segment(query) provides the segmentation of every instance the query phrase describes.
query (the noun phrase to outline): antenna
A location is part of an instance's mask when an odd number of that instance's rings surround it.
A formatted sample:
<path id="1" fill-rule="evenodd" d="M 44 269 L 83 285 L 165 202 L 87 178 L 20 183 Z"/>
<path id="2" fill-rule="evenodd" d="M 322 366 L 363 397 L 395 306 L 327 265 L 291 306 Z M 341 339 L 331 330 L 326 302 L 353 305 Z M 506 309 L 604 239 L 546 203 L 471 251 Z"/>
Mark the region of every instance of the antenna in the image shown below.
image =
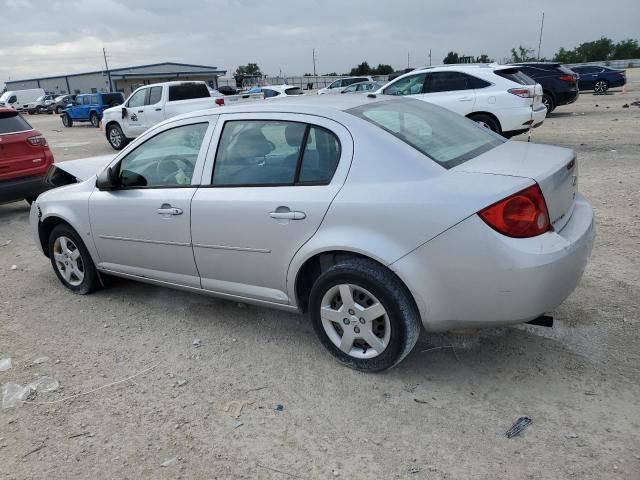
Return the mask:
<path id="1" fill-rule="evenodd" d="M 538 53 L 537 57 L 538 61 L 540 61 L 541 47 L 543 31 L 544 23 L 544 11 L 542 14 L 541 26 L 539 40 Z"/>

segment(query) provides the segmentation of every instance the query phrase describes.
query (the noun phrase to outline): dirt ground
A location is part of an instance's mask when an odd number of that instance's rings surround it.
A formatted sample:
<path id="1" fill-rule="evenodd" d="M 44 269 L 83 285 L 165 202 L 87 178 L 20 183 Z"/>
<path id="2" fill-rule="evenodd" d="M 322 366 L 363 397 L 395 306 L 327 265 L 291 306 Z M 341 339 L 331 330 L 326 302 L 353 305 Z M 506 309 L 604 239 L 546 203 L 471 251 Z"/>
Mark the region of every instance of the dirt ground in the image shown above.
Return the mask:
<path id="1" fill-rule="evenodd" d="M 24 202 L 0 206 L 0 358 L 12 357 L 13 368 L 0 374 L 0 383 L 16 382 L 22 385 L 45 374 L 61 383 L 56 392 L 38 394 L 34 403 L 0 410 L 0 478 L 185 478 L 308 479 L 312 478 L 453 479 L 639 479 L 640 470 L 640 107 L 622 107 L 640 99 L 640 69 L 628 70 L 628 92 L 597 96 L 585 92 L 574 105 L 559 107 L 533 135 L 533 142 L 568 145 L 579 153 L 580 187 L 596 210 L 597 242 L 581 285 L 554 313 L 554 329 L 526 326 L 442 335 L 423 335 L 415 350 L 398 368 L 379 374 L 363 374 L 340 366 L 325 353 L 304 317 L 122 280 L 90 296 L 76 296 L 65 290 L 55 277 L 49 261 L 36 250 L 27 224 L 28 208 Z M 29 117 L 48 139 L 58 161 L 112 151 L 100 131 L 84 125 L 65 130 L 56 116 Z M 519 416 L 528 416 L 534 422 L 519 436 L 508 440 L 503 434 Z M 64 398 L 103 386 L 107 387 L 69 399 Z M 35 365 L 32 360 L 45 356 L 50 360 Z"/>

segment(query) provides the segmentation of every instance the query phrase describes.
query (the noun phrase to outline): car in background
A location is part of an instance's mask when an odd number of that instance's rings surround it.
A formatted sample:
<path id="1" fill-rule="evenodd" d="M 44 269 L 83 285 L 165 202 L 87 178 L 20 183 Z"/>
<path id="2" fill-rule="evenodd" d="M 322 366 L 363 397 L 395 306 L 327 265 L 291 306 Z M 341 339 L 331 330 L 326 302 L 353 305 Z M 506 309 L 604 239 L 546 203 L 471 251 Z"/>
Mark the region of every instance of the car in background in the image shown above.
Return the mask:
<path id="1" fill-rule="evenodd" d="M 27 105 L 32 102 L 45 95 L 45 91 L 41 88 L 37 88 L 35 89 L 13 90 L 14 91 L 9 90 L 3 93 L 0 97 L 0 107 L 7 107 L 22 111 L 27 109 Z"/>
<path id="2" fill-rule="evenodd" d="M 39 114 L 44 113 L 49 106 L 55 102 L 55 96 L 50 94 L 38 97 L 34 102 L 28 103 L 25 109 L 29 114 L 33 114 L 37 113 Z"/>
<path id="3" fill-rule="evenodd" d="M 124 97 L 122 93 L 118 92 L 112 93 L 97 93 L 76 95 L 76 97 L 71 104 L 64 109 L 61 115 L 62 122 L 65 127 L 72 127 L 75 122 L 90 122 L 92 126 L 98 128 L 102 119 L 105 110 L 119 105 L 124 102 Z"/>
<path id="4" fill-rule="evenodd" d="M 548 62 L 530 62 L 526 63 L 518 63 L 512 64 L 541 85 L 543 90 L 543 102 L 550 114 L 558 106 L 570 104 L 576 101 L 579 97 L 578 80 L 578 75 L 570 69 L 558 63 Z"/>
<path id="5" fill-rule="evenodd" d="M 374 93 L 382 95 L 407 96 L 439 105 L 473 120 L 499 134 L 508 137 L 523 133 L 542 124 L 546 116 L 546 109 L 542 101 L 542 87 L 521 72 L 518 67 L 489 64 L 460 64 L 416 69 L 390 82 Z"/>
<path id="6" fill-rule="evenodd" d="M 592 90 L 596 93 L 604 93 L 610 88 L 621 87 L 626 84 L 626 71 L 623 69 L 614 69 L 609 67 L 593 65 L 585 65 L 583 66 L 572 66 L 570 69 L 579 75 L 578 82 L 578 87 L 580 91 L 587 90 Z"/>
<path id="7" fill-rule="evenodd" d="M 343 94 L 348 93 L 362 93 L 379 90 L 383 85 L 382 83 L 373 81 L 367 81 L 363 82 L 360 82 L 352 84 L 344 89 L 341 93 Z"/>
<path id="8" fill-rule="evenodd" d="M 562 303 L 575 288 L 585 269 L 594 241 L 593 209 L 577 190 L 578 166 L 574 150 L 547 145 L 509 141 L 461 116 L 427 102 L 404 98 L 365 95 L 297 96 L 188 113 L 154 126 L 117 155 L 61 162 L 54 168 L 68 172 L 63 187 L 46 192 L 31 206 L 30 223 L 36 244 L 47 257 L 64 288 L 81 295 L 101 287 L 100 273 L 293 312 L 307 312 L 320 342 L 339 362 L 361 371 L 377 371 L 396 366 L 416 345 L 421 329 L 432 331 L 533 322 Z"/>
<path id="9" fill-rule="evenodd" d="M 6 107 L 0 107 L 0 203 L 8 202 L 23 199 L 30 203 L 42 192 L 48 188 L 44 185 L 43 180 L 49 168 L 55 161 L 53 155 L 44 136 L 36 130 L 14 109 Z"/>
<path id="10" fill-rule="evenodd" d="M 294 96 L 298 96 L 305 95 L 305 93 L 300 87 L 283 84 L 284 85 L 277 85 L 259 86 L 253 87 L 246 93 L 251 94 L 261 93 L 264 99 L 279 97 Z"/>
<path id="11" fill-rule="evenodd" d="M 336 94 L 341 93 L 345 89 L 352 84 L 367 81 L 374 81 L 371 76 L 357 76 L 355 77 L 348 77 L 336 80 L 326 87 L 319 90 L 317 95 Z"/>
<path id="12" fill-rule="evenodd" d="M 49 113 L 61 114 L 64 109 L 74 102 L 76 95 L 74 94 L 66 94 L 60 95 L 55 97 L 54 102 L 47 107 L 46 112 Z"/>

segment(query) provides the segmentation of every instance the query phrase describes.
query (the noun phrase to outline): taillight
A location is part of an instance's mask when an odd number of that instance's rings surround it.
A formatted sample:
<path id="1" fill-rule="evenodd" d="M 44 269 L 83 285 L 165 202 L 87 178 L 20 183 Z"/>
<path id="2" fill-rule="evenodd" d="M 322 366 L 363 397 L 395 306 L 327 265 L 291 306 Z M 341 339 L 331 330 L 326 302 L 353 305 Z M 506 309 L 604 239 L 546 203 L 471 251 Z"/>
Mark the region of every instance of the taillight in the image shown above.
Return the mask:
<path id="1" fill-rule="evenodd" d="M 27 140 L 31 145 L 36 146 L 47 147 L 48 145 L 47 141 L 43 135 L 36 135 L 31 137 L 27 138 Z"/>
<path id="2" fill-rule="evenodd" d="M 562 81 L 572 83 L 576 83 L 576 77 L 573 75 L 562 75 L 558 78 Z"/>
<path id="3" fill-rule="evenodd" d="M 510 237 L 521 238 L 533 237 L 546 232 L 550 229 L 550 224 L 548 212 L 544 197 L 538 185 L 534 184 L 530 187 L 506 198 L 482 210 L 478 214 L 490 227 L 502 234 Z"/>
<path id="4" fill-rule="evenodd" d="M 220 97 L 219 97 L 215 99 L 215 104 L 219 106 L 224 106 L 225 103 L 224 98 Z"/>
<path id="5" fill-rule="evenodd" d="M 524 98 L 528 98 L 533 97 L 533 93 L 530 89 L 526 88 L 512 88 L 508 90 L 508 92 L 514 95 Z"/>

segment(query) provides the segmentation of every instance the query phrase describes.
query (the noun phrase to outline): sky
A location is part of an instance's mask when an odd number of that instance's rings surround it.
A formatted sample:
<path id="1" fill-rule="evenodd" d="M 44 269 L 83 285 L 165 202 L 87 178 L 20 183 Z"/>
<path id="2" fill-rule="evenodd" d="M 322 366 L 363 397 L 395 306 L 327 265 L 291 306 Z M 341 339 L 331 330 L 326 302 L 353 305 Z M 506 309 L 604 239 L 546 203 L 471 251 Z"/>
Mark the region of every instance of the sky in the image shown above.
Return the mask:
<path id="1" fill-rule="evenodd" d="M 541 15 L 545 12 L 542 56 L 552 57 L 559 47 L 572 48 L 580 43 L 606 36 L 616 41 L 627 38 L 640 39 L 640 0 L 612 0 L 604 4 L 599 0 L 537 0 L 533 2 L 498 0 L 431 1 L 427 0 L 273 0 L 267 1 L 247 0 L 0 0 L 0 88 L 3 81 L 104 69 L 102 47 L 106 48 L 111 68 L 169 61 L 216 66 L 233 72 L 238 65 L 257 63 L 264 73 L 294 76 L 313 71 L 312 50 L 316 48 L 316 70 L 318 74 L 343 73 L 365 60 L 371 65 L 389 64 L 397 69 L 427 65 L 430 48 L 433 64 L 440 64 L 448 51 L 477 56 L 485 53 L 498 62 L 509 56 L 511 48 L 521 44 L 537 50 Z"/>

